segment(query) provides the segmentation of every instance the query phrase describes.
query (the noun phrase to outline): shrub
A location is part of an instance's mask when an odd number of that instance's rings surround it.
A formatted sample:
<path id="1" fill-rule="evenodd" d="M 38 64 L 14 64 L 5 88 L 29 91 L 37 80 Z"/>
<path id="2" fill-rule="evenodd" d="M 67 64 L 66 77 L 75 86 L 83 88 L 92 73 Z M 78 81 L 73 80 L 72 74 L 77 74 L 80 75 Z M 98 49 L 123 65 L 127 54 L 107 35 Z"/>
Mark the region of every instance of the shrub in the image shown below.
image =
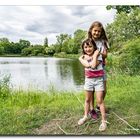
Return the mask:
<path id="1" fill-rule="evenodd" d="M 0 80 L 0 98 L 3 98 L 4 99 L 10 96 L 10 75 L 5 75 L 7 76 L 3 76 Z"/>
<path id="2" fill-rule="evenodd" d="M 135 75 L 140 73 L 140 40 L 139 38 L 135 38 L 137 39 L 134 39 L 130 41 L 128 41 L 120 51 L 121 52 L 118 60 L 119 64 L 119 66 L 123 71 L 124 72 L 125 72 L 131 75 Z"/>

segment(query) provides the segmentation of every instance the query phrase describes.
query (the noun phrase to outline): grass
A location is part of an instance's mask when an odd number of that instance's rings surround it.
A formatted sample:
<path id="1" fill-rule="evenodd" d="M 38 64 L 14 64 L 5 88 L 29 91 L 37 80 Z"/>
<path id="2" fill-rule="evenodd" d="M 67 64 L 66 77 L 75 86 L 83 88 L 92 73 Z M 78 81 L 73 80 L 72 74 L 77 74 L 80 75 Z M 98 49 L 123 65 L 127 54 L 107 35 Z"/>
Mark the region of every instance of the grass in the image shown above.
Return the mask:
<path id="1" fill-rule="evenodd" d="M 139 87 L 140 83 L 140 76 L 130 77 L 131 76 L 111 74 L 108 78 L 108 90 L 107 95 L 105 99 L 106 106 L 109 110 L 107 117 L 109 123 L 107 130 L 104 132 L 99 132 L 98 128 L 100 124 L 100 118 L 96 121 L 89 119 L 84 125 L 80 126 L 77 125 L 77 121 L 82 117 L 84 111 L 83 107 L 84 103 L 84 95 L 82 90 L 77 93 L 69 92 L 59 92 L 52 89 L 46 93 L 47 92 L 35 91 L 21 91 L 23 90 L 16 91 L 6 88 L 0 88 L 0 135 L 89 135 L 128 135 L 140 135 L 140 107 L 139 109 L 140 101 L 140 95 L 139 97 L 140 89 Z"/>

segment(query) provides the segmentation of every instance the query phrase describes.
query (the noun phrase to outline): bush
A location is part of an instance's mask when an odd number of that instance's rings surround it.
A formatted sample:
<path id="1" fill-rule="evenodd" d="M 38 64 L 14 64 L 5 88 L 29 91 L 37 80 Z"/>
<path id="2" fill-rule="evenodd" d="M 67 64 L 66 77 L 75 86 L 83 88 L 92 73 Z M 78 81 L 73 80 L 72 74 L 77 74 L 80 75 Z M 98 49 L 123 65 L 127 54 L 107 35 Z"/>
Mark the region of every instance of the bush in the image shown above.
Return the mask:
<path id="1" fill-rule="evenodd" d="M 7 76 L 3 76 L 0 80 L 0 98 L 3 98 L 4 99 L 10 96 L 10 75 L 5 75 Z"/>
<path id="2" fill-rule="evenodd" d="M 128 41 L 120 51 L 121 52 L 118 60 L 119 62 L 119 67 L 125 72 L 131 75 L 135 75 L 140 73 L 140 39 L 138 38 L 136 39 L 134 39 L 130 41 Z"/>

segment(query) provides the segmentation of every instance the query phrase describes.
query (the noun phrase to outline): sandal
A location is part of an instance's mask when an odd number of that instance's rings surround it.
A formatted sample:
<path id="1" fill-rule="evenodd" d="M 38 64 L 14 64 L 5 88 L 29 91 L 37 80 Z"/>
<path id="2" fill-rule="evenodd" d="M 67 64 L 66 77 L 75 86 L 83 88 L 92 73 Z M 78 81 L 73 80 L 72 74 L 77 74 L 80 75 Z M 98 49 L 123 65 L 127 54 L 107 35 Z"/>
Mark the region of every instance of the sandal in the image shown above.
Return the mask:
<path id="1" fill-rule="evenodd" d="M 107 123 L 109 122 L 105 121 L 102 120 L 102 122 L 100 126 L 99 127 L 99 131 L 101 131 L 101 132 L 106 130 L 107 127 Z"/>
<path id="2" fill-rule="evenodd" d="M 85 123 L 88 118 L 88 117 L 85 116 L 78 121 L 78 125 L 81 125 Z"/>

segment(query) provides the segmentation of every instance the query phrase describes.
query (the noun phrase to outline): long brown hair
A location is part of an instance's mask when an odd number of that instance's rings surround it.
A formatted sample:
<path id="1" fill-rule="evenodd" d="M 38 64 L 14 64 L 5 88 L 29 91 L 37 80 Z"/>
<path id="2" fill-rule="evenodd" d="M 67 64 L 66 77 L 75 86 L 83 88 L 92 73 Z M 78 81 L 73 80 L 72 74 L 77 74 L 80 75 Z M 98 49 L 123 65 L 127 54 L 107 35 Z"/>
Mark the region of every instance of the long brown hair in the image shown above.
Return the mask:
<path id="1" fill-rule="evenodd" d="M 92 40 L 92 29 L 96 26 L 101 28 L 101 34 L 100 39 L 104 40 L 104 44 L 107 49 L 109 48 L 108 45 L 108 39 L 105 31 L 103 26 L 101 22 L 97 21 L 96 21 L 92 23 L 88 31 L 88 38 L 91 38 Z"/>

